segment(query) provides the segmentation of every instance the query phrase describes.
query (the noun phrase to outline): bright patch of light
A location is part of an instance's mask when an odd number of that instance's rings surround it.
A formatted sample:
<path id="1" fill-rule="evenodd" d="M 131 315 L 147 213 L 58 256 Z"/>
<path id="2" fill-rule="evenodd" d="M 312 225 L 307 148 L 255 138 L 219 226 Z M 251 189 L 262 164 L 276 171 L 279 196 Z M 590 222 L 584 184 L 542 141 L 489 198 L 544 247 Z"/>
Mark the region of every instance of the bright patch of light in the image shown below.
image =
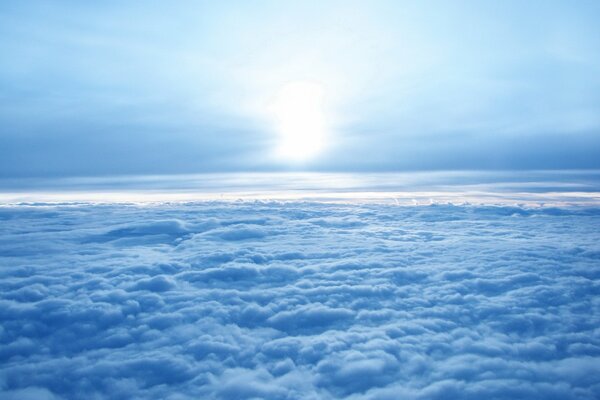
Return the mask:
<path id="1" fill-rule="evenodd" d="M 275 117 L 279 138 L 276 150 L 276 156 L 281 159 L 289 161 L 303 161 L 313 157 L 323 150 L 325 144 L 327 129 L 324 108 L 324 91 L 322 86 L 318 83 L 306 81 L 296 81 L 287 84 L 281 88 L 271 106 L 272 111 Z"/>

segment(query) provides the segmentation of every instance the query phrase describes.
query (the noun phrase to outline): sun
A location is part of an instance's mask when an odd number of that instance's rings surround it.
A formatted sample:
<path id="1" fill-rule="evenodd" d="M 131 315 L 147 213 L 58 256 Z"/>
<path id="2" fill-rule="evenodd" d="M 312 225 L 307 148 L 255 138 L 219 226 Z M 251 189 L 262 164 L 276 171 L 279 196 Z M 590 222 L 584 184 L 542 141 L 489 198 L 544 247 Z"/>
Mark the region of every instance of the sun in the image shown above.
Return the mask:
<path id="1" fill-rule="evenodd" d="M 281 87 L 275 97 L 271 107 L 275 120 L 278 137 L 275 153 L 276 157 L 282 160 L 294 162 L 305 161 L 314 157 L 322 151 L 325 145 L 327 130 L 327 124 L 324 107 L 324 90 L 321 84 L 310 81 L 296 81 L 288 83 Z"/>

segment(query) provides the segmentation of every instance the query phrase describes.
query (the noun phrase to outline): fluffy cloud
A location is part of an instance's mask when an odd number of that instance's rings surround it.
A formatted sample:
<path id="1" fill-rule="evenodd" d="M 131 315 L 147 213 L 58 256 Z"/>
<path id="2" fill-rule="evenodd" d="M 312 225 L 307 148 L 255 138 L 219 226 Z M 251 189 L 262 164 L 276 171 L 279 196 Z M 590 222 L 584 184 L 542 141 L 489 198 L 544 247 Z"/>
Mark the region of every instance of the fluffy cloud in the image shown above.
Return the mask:
<path id="1" fill-rule="evenodd" d="M 600 316 L 598 298 L 600 291 L 600 210 L 593 208 L 537 208 L 441 205 L 408 207 L 362 204 L 356 205 L 291 202 L 207 202 L 148 206 L 120 205 L 25 205 L 0 207 L 0 397 L 11 399 L 112 398 L 317 399 L 432 399 L 529 398 L 592 399 L 600 397 Z"/>

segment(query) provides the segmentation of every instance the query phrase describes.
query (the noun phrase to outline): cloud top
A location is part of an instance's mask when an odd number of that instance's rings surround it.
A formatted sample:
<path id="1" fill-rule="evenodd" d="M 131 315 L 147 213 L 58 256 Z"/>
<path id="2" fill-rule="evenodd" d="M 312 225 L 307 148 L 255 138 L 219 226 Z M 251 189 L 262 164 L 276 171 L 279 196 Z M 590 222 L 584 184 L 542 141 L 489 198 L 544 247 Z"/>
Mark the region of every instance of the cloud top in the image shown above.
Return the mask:
<path id="1" fill-rule="evenodd" d="M 446 205 L 406 207 L 371 204 L 333 204 L 302 202 L 197 203 L 135 206 L 122 204 L 10 206 L 0 208 L 0 327 L 0 397 L 10 399 L 126 398 L 289 399 L 444 399 L 516 399 L 594 399 L 600 397 L 600 343 L 597 305 L 600 251 L 599 208 L 538 208 Z"/>

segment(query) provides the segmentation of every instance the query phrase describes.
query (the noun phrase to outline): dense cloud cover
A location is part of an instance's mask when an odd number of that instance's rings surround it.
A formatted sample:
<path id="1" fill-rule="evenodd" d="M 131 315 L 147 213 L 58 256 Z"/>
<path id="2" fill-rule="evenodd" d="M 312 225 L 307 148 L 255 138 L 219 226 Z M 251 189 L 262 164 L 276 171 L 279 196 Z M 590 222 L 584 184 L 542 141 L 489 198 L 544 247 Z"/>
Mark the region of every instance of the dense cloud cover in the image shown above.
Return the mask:
<path id="1" fill-rule="evenodd" d="M 0 207 L 0 398 L 9 399 L 111 398 L 222 399 L 268 398 L 273 399 L 486 399 L 591 399 L 600 398 L 600 232 L 600 209 L 593 208 L 570 209 L 440 205 L 409 207 L 367 204 L 351 205 L 290 202 L 208 202 L 191 204 L 151 205 L 25 205 Z"/>

